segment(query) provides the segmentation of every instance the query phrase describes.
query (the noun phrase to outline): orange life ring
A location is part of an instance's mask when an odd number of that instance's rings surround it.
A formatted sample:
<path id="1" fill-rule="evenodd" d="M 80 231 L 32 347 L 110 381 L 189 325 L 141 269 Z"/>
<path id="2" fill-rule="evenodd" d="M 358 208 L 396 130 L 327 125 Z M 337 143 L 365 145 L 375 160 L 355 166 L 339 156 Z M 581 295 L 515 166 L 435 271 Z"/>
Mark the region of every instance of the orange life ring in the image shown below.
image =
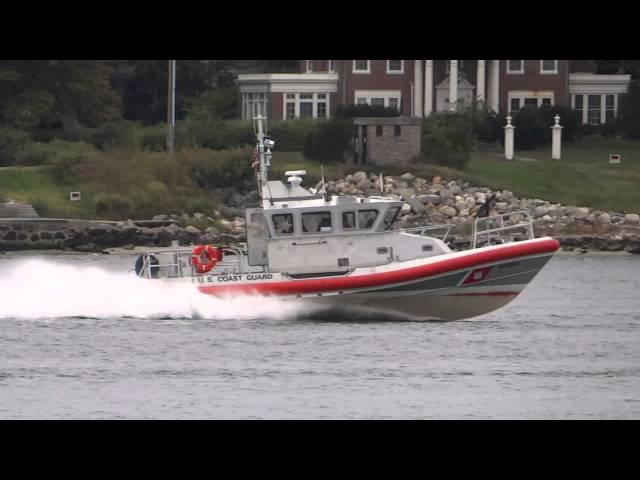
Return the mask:
<path id="1" fill-rule="evenodd" d="M 220 250 L 209 245 L 200 245 L 195 247 L 192 251 L 191 263 L 199 274 L 207 273 L 213 269 L 218 261 L 222 260 L 222 253 Z"/>

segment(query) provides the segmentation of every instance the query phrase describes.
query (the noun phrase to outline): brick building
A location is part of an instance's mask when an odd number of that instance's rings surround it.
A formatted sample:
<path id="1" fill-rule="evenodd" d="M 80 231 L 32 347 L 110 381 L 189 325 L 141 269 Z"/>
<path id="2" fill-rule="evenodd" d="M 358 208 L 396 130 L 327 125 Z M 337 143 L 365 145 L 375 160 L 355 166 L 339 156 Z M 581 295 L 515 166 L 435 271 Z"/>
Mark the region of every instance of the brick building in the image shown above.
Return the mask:
<path id="1" fill-rule="evenodd" d="M 435 111 L 452 111 L 462 104 L 469 104 L 474 100 L 481 100 L 493 111 L 514 112 L 527 105 L 558 105 L 569 106 L 582 112 L 584 123 L 600 124 L 617 115 L 619 95 L 625 92 L 631 75 L 619 74 L 604 75 L 596 73 L 593 62 L 582 60 L 301 60 L 299 74 L 258 74 L 238 75 L 238 83 L 242 97 L 242 118 L 250 118 L 256 113 L 262 113 L 272 120 L 284 120 L 296 118 L 327 118 L 333 115 L 338 105 L 365 104 L 398 108 L 400 115 L 421 118 Z"/>

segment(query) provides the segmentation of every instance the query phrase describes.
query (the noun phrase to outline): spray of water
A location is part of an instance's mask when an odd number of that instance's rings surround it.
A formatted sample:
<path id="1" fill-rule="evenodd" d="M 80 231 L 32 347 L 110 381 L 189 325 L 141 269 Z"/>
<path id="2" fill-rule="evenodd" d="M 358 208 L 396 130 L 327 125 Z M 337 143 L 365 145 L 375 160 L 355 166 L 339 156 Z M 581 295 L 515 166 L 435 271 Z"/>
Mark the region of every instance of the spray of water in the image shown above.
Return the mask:
<path id="1" fill-rule="evenodd" d="M 271 297 L 249 296 L 218 298 L 199 293 L 193 284 L 179 284 L 156 280 L 139 279 L 134 274 L 113 272 L 92 266 L 81 266 L 65 265 L 39 259 L 29 259 L 0 267 L 0 318 L 32 319 L 74 317 L 101 318 L 116 318 L 120 317 L 149 318 L 247 319 L 270 318 L 278 319 L 292 318 L 309 313 L 309 306 L 299 302 Z"/>

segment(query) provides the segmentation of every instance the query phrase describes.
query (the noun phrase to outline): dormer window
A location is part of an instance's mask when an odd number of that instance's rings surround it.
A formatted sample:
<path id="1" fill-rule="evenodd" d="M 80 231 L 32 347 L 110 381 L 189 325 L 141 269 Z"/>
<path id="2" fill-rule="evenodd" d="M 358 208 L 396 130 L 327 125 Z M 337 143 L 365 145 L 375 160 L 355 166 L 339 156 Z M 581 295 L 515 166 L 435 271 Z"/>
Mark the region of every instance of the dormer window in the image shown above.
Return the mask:
<path id="1" fill-rule="evenodd" d="M 387 74 L 400 74 L 404 73 L 404 60 L 387 60 Z"/>
<path id="2" fill-rule="evenodd" d="M 540 63 L 540 73 L 543 74 L 557 74 L 558 72 L 558 60 L 541 60 Z"/>
<path id="3" fill-rule="evenodd" d="M 370 60 L 353 60 L 353 73 L 370 73 Z"/>
<path id="4" fill-rule="evenodd" d="M 510 74 L 524 74 L 524 60 L 507 60 L 507 73 Z"/>

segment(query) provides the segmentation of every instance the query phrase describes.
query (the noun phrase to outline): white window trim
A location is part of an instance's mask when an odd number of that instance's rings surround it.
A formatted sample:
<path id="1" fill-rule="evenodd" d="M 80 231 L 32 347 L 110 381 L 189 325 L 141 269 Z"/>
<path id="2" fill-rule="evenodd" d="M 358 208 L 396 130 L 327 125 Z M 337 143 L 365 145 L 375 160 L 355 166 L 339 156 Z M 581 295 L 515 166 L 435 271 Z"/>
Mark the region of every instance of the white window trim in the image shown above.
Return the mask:
<path id="1" fill-rule="evenodd" d="M 397 108 L 401 112 L 402 100 L 401 90 L 356 90 L 354 93 L 354 102 L 357 106 L 358 102 L 358 99 L 364 99 L 367 105 L 371 105 L 372 101 L 372 98 L 384 98 L 384 107 L 389 107 L 389 100 L 392 98 L 396 98 L 398 103 L 397 104 Z"/>
<path id="2" fill-rule="evenodd" d="M 353 60 L 352 73 L 357 74 L 367 74 L 371 73 L 371 60 L 366 60 L 367 64 L 367 69 L 365 70 L 357 70 L 356 67 L 356 60 Z"/>
<path id="3" fill-rule="evenodd" d="M 506 67 L 506 73 L 509 74 L 524 74 L 524 66 L 525 60 L 518 60 L 518 61 L 522 62 L 520 63 L 521 68 L 517 70 L 514 70 L 510 69 L 510 62 L 511 60 L 507 60 L 505 61 Z M 517 60 L 517 59 L 513 59 L 513 60 Z"/>
<path id="4" fill-rule="evenodd" d="M 386 60 L 386 73 L 389 74 L 404 74 L 405 72 L 405 62 L 404 60 L 400 60 L 401 62 L 401 66 L 400 70 L 390 70 L 390 60 Z"/>
<path id="5" fill-rule="evenodd" d="M 575 99 L 577 95 L 582 95 L 582 124 L 589 124 L 588 117 L 589 110 L 588 103 L 588 95 L 600 95 L 601 99 L 600 104 L 600 125 L 605 124 L 606 122 L 606 98 L 609 94 L 614 96 L 614 104 L 613 106 L 614 118 L 618 118 L 618 100 L 619 98 L 617 93 L 579 93 L 571 95 L 571 108 L 575 110 Z M 597 123 L 592 125 L 598 125 Z"/>
<path id="6" fill-rule="evenodd" d="M 540 74 L 545 75 L 551 75 L 558 74 L 558 60 L 554 60 L 554 70 L 543 70 L 543 64 L 544 60 L 540 60 Z"/>
<path id="7" fill-rule="evenodd" d="M 335 66 L 335 60 L 327 60 L 328 63 L 327 68 L 328 72 L 330 73 L 334 73 L 336 69 Z"/>
<path id="8" fill-rule="evenodd" d="M 325 119 L 330 119 L 330 92 L 317 92 L 313 93 L 309 92 L 301 92 L 304 94 L 311 94 L 313 99 L 300 99 L 300 93 L 287 92 L 289 93 L 283 93 L 283 108 L 282 119 L 287 121 L 287 103 L 294 103 L 294 119 L 300 118 L 300 102 L 312 102 L 312 118 L 316 119 L 320 118 Z M 326 117 L 318 117 L 318 104 L 323 102 L 326 104 Z M 295 95 L 295 99 L 287 99 L 287 94 L 291 94 Z M 322 99 L 317 98 L 319 94 L 324 94 L 326 98 Z"/>
<path id="9" fill-rule="evenodd" d="M 261 92 L 242 92 L 242 118 L 245 119 L 252 120 L 254 114 L 259 113 L 263 114 L 266 118 L 268 116 L 269 100 L 269 94 L 263 91 Z M 251 117 L 247 118 L 247 105 L 252 105 Z M 248 96 L 250 95 L 254 96 L 259 94 L 264 96 L 260 99 L 254 98 L 249 100 Z M 256 108 L 257 104 L 261 106 L 259 108 L 260 112 L 257 112 Z"/>
<path id="10" fill-rule="evenodd" d="M 312 73 L 313 71 L 313 60 L 306 60 L 306 73 Z"/>
<path id="11" fill-rule="evenodd" d="M 537 98 L 537 107 L 539 108 L 542 104 L 542 100 L 546 98 L 551 98 L 551 106 L 555 106 L 555 95 L 553 91 L 508 91 L 507 107 L 511 113 L 511 100 L 517 98 L 520 100 L 520 109 L 524 108 L 525 104 L 525 98 Z"/>

